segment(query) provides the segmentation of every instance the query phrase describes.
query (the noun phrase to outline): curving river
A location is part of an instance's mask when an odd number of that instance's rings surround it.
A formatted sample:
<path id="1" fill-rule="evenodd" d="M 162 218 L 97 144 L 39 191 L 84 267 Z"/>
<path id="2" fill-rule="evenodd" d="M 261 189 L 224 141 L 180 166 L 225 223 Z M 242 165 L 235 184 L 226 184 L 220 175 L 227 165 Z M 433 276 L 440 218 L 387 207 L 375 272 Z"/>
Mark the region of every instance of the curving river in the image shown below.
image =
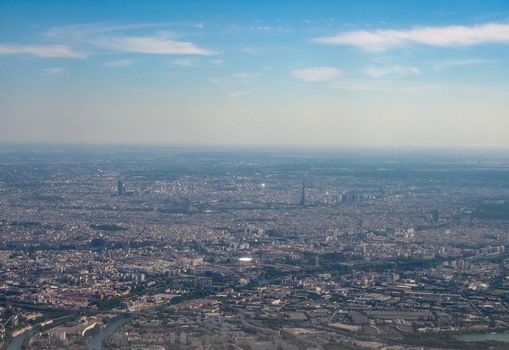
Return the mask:
<path id="1" fill-rule="evenodd" d="M 89 342 L 89 350 L 103 350 L 103 341 L 106 339 L 112 334 L 119 328 L 128 322 L 132 318 L 128 316 L 120 316 L 114 320 L 105 327 L 98 332 L 94 334 L 91 338 Z"/>
<path id="2" fill-rule="evenodd" d="M 35 332 L 35 329 L 31 329 L 24 332 L 20 334 L 13 338 L 7 347 L 6 350 L 22 350 L 23 344 L 25 340 L 26 339 L 32 334 Z"/>

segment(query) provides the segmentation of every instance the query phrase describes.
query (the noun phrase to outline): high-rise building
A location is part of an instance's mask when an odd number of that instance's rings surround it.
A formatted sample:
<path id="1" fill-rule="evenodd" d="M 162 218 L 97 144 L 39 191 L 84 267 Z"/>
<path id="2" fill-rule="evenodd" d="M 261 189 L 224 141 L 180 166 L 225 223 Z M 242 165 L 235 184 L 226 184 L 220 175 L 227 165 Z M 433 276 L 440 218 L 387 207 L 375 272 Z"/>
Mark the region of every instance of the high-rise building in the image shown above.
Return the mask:
<path id="1" fill-rule="evenodd" d="M 122 180 L 118 180 L 117 189 L 117 194 L 120 196 L 122 196 L 125 192 L 124 182 Z"/>
<path id="2" fill-rule="evenodd" d="M 301 199 L 299 203 L 300 206 L 304 206 L 306 205 L 305 196 L 305 182 L 303 182 L 302 185 L 302 190 Z"/>

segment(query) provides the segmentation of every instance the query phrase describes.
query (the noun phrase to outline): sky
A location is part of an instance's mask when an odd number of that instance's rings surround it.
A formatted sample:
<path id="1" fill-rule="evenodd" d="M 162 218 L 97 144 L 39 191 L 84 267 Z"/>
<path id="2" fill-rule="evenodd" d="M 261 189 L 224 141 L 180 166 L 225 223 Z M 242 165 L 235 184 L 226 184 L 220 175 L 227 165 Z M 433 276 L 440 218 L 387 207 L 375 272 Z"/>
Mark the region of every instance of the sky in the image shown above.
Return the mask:
<path id="1" fill-rule="evenodd" d="M 509 0 L 393 1 L 389 0 L 315 1 L 282 0 L 278 1 L 128 1 L 59 1 L 1 0 L 0 5 L 0 143 L 157 144 L 184 145 L 270 145 L 381 147 L 509 148 Z"/>

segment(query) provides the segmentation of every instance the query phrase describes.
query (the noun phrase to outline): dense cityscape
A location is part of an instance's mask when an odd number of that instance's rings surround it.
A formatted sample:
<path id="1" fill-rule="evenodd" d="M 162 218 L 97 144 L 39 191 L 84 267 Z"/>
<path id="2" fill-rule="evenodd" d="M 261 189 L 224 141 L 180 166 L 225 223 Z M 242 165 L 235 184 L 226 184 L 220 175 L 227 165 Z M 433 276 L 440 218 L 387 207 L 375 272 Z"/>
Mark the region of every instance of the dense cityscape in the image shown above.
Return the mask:
<path id="1" fill-rule="evenodd" d="M 151 147 L 4 146 L 0 153 L 0 346 L 5 349 L 398 349 L 507 349 L 509 324 L 509 157 L 504 152 L 438 152 L 382 150 L 214 149 Z"/>
<path id="2" fill-rule="evenodd" d="M 0 2 L 0 350 L 509 350 L 509 0 L 268 0 L 4 0 Z"/>

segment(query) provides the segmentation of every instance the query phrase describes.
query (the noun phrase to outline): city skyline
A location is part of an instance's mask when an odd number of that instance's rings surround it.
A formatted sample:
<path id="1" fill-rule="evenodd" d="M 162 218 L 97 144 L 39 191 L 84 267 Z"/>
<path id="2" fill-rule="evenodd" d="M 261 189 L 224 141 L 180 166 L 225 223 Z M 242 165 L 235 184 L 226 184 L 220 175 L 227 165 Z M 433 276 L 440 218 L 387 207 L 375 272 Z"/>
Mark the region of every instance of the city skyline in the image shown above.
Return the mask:
<path id="1" fill-rule="evenodd" d="M 133 1 L 104 3 L 91 1 L 9 2 L 0 3 L 0 117 L 0 142 L 26 142 L 98 144 L 119 143 L 197 145 L 277 145 L 371 147 L 509 147 L 506 135 L 509 125 L 505 112 L 509 91 L 507 87 L 509 48 L 509 8 L 506 1 L 472 2 L 456 1 L 402 2 L 346 1 L 336 2 L 253 2 L 241 1 L 151 2 L 149 6 Z"/>

